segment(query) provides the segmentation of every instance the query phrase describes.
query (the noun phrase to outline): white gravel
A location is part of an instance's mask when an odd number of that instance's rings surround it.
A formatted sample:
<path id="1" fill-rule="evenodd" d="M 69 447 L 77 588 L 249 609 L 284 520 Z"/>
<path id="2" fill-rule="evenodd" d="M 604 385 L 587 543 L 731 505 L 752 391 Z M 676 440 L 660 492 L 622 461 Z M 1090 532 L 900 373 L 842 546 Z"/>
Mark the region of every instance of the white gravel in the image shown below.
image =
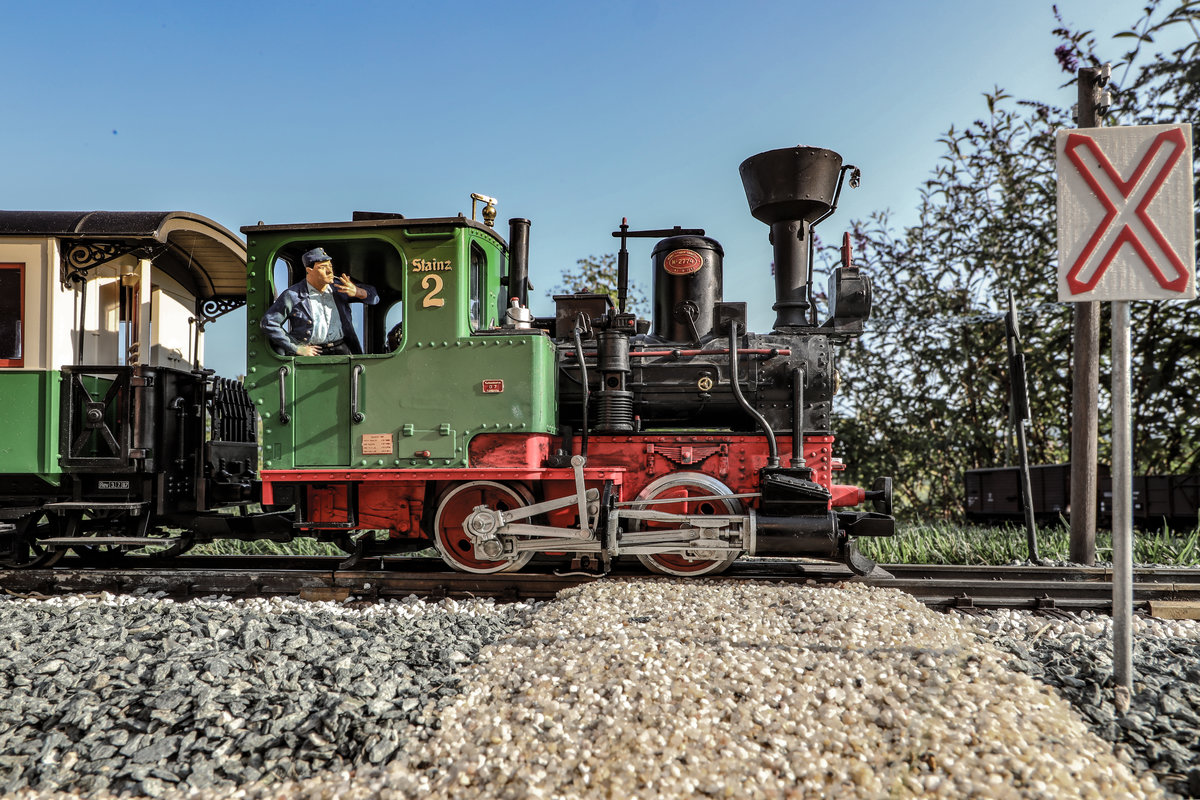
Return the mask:
<path id="1" fill-rule="evenodd" d="M 852 583 L 836 587 L 655 579 L 599 582 L 571 590 L 530 614 L 527 627 L 480 650 L 477 663 L 458 674 L 462 694 L 438 712 L 441 726 L 420 728 L 388 765 L 291 782 L 250 784 L 219 796 L 246 798 L 807 797 L 924 797 L 1135 798 L 1163 796 L 1153 778 L 1134 775 L 1052 690 L 1004 665 L 1008 656 L 991 646 L 972 620 L 931 612 L 906 594 Z M 182 792 L 174 796 L 217 796 Z"/>

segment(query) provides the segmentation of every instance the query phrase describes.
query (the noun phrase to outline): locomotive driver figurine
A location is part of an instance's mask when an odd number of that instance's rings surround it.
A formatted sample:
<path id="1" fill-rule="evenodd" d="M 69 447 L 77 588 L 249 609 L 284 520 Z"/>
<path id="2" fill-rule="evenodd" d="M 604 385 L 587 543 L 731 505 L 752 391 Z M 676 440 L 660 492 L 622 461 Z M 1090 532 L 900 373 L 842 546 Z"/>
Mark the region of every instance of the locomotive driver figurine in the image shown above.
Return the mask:
<path id="1" fill-rule="evenodd" d="M 349 303 L 356 301 L 372 306 L 380 301 L 376 291 L 372 286 L 353 283 L 345 273 L 335 277 L 331 257 L 319 246 L 303 254 L 302 261 L 306 271 L 305 279 L 285 289 L 268 309 L 260 324 L 278 354 L 305 356 L 362 354 L 362 348 L 352 324 Z"/>

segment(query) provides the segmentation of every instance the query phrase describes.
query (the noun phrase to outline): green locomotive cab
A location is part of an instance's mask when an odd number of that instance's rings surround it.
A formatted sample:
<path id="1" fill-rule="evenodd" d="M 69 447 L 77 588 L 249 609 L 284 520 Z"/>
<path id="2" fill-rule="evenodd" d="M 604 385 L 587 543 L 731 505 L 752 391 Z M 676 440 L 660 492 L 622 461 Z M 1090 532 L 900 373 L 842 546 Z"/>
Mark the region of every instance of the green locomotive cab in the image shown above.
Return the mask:
<path id="1" fill-rule="evenodd" d="M 262 422 L 264 480 L 285 480 L 292 471 L 461 469 L 469 466 L 468 445 L 471 437 L 484 432 L 552 433 L 557 430 L 554 347 L 545 331 L 502 327 L 506 296 L 502 289 L 508 254 L 506 243 L 490 226 L 462 217 L 409 220 L 396 215 L 357 214 L 351 222 L 302 225 L 259 225 L 242 228 L 248 239 L 248 306 L 247 385 Z M 319 246 L 332 258 L 334 274 L 374 288 L 377 304 L 350 303 L 361 355 L 301 355 L 277 352 L 259 323 L 279 294 L 307 279 L 301 255 Z M 295 502 L 295 497 L 272 497 L 277 504 Z"/>

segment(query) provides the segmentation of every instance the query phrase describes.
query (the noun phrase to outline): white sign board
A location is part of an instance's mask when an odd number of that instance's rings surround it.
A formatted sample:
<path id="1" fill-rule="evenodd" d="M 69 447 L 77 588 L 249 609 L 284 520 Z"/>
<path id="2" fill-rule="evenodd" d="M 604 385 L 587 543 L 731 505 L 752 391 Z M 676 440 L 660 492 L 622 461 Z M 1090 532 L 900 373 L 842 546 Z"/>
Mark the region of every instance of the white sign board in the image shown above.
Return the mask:
<path id="1" fill-rule="evenodd" d="M 1058 199 L 1057 203 L 1058 261 L 1058 299 L 1063 302 L 1189 299 L 1196 297 L 1192 149 L 1191 124 L 1066 129 L 1057 132 Z"/>

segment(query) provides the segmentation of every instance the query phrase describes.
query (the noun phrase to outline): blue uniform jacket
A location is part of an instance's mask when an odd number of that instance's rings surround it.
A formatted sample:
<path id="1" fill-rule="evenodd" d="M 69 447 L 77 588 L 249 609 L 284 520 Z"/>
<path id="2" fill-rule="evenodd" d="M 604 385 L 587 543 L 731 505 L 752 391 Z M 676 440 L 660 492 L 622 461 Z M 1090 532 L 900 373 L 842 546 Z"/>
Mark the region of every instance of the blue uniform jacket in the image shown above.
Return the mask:
<path id="1" fill-rule="evenodd" d="M 295 355 L 299 346 L 309 344 L 312 335 L 313 319 L 308 297 L 312 288 L 305 279 L 290 286 L 280 294 L 261 320 L 260 326 L 277 352 L 282 355 Z M 367 284 L 356 283 L 368 295 L 363 299 L 351 298 L 331 286 L 345 341 L 352 353 L 361 354 L 362 348 L 353 326 L 349 306 L 349 302 L 361 302 L 367 305 L 374 305 L 380 302 L 376 290 Z M 283 327 L 285 320 L 289 329 Z"/>

